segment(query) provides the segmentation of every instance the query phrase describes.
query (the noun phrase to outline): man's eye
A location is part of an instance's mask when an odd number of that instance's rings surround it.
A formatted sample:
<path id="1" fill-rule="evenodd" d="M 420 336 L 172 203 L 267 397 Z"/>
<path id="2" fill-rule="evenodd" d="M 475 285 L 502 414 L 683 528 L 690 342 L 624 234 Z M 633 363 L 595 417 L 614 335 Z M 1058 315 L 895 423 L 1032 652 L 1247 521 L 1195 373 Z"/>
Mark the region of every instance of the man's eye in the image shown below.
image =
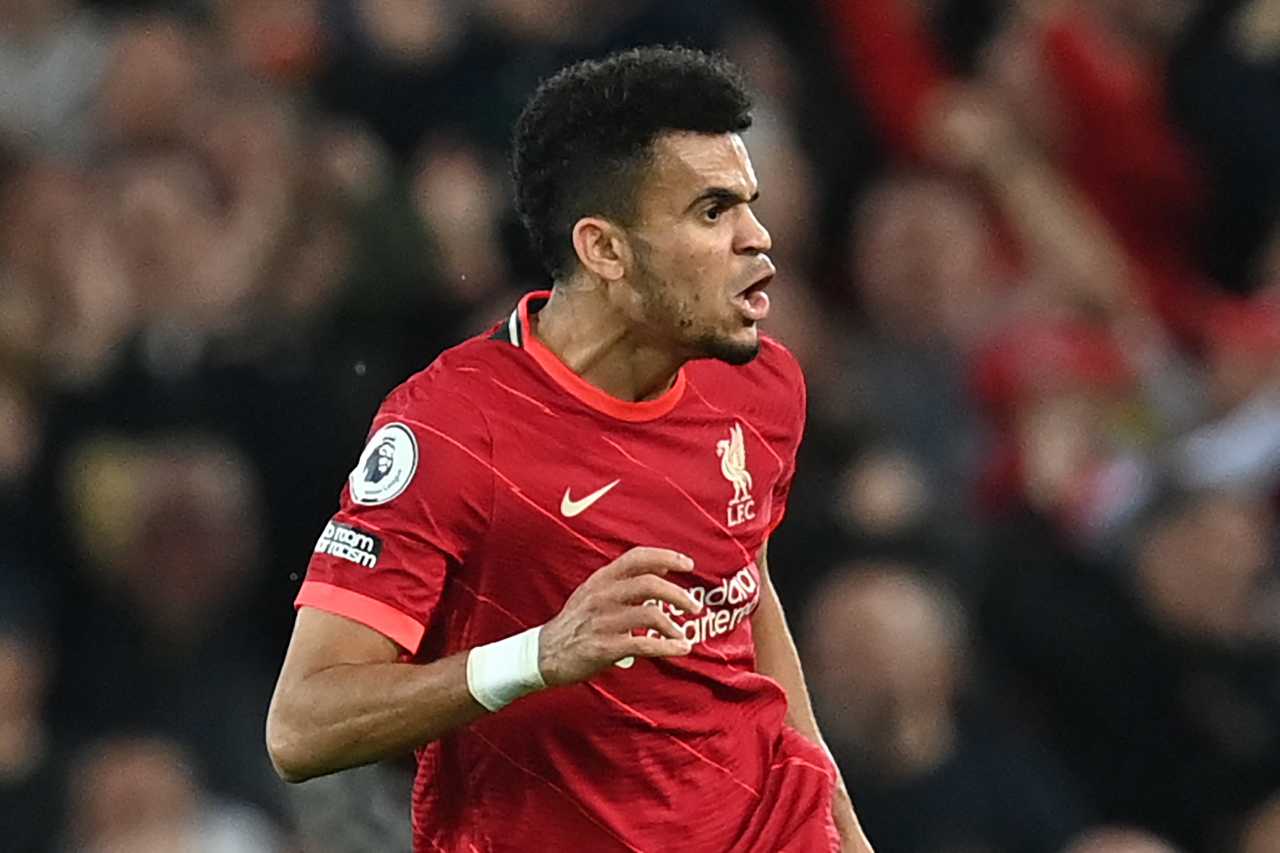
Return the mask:
<path id="1" fill-rule="evenodd" d="M 723 208 L 717 206 L 708 209 L 705 214 L 706 219 L 713 222 L 718 220 L 723 212 Z"/>

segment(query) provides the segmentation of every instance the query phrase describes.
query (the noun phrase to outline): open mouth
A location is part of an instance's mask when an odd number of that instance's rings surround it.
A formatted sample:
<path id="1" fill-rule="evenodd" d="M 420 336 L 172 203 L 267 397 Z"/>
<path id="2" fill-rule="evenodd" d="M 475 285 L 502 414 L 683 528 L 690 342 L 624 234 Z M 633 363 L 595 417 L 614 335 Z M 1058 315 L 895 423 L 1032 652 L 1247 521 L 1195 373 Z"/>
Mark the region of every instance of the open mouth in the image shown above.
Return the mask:
<path id="1" fill-rule="evenodd" d="M 770 303 L 769 297 L 765 290 L 773 279 L 774 275 L 771 271 L 735 296 L 733 300 L 745 318 L 752 322 L 763 320 L 768 314 Z"/>

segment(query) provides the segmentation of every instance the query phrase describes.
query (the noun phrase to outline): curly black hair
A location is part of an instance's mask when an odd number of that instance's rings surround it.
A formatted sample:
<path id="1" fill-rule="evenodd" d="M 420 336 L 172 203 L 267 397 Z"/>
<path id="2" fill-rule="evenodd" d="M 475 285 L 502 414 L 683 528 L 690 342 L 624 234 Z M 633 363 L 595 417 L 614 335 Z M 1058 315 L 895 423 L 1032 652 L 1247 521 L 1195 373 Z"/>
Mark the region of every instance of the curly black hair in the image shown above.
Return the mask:
<path id="1" fill-rule="evenodd" d="M 586 60 L 565 68 L 541 83 L 519 117 L 514 132 L 512 164 L 517 208 L 537 256 L 554 280 L 560 280 L 572 270 L 575 259 L 571 241 L 572 227 L 584 216 L 597 215 L 625 223 L 632 219 L 636 192 L 651 157 L 654 140 L 663 132 L 684 131 L 711 134 L 744 132 L 750 125 L 752 104 L 739 70 L 724 58 L 688 48 L 642 47 L 618 52 L 599 60 Z"/>

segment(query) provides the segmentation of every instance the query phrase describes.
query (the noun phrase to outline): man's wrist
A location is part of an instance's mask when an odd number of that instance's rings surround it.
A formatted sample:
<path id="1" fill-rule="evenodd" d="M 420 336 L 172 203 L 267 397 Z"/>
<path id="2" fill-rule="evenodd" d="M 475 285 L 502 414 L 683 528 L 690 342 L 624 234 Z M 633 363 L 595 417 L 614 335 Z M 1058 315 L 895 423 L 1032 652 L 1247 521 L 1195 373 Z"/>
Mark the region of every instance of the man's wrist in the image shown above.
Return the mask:
<path id="1" fill-rule="evenodd" d="M 471 649 L 467 656 L 466 671 L 468 690 L 478 703 L 494 713 L 519 698 L 547 687 L 539 668 L 539 637 L 542 625 L 497 641 Z"/>

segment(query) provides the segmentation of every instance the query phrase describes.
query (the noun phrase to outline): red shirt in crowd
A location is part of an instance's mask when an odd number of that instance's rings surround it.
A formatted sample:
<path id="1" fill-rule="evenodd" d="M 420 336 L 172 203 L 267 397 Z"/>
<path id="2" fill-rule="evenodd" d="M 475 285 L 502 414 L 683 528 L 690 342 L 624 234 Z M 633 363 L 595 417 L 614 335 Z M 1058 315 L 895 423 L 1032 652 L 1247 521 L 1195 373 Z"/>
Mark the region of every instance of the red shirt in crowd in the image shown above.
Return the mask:
<path id="1" fill-rule="evenodd" d="M 1199 164 L 1177 129 L 1165 101 L 1163 73 L 1159 63 L 1124 44 L 1089 13 L 1073 5 L 1045 19 L 1035 37 L 1039 61 L 1056 106 L 1064 133 L 1050 159 L 1102 216 L 1134 264 L 1136 283 L 1163 322 L 1186 341 L 1199 342 L 1206 316 L 1221 299 L 1214 286 L 1201 271 L 1196 253 L 1209 193 Z M 927 159 L 923 134 L 929 108 L 946 87 L 956 81 L 919 12 L 906 0 L 828 0 L 826 5 L 837 52 L 855 90 L 894 155 L 908 159 Z"/>

